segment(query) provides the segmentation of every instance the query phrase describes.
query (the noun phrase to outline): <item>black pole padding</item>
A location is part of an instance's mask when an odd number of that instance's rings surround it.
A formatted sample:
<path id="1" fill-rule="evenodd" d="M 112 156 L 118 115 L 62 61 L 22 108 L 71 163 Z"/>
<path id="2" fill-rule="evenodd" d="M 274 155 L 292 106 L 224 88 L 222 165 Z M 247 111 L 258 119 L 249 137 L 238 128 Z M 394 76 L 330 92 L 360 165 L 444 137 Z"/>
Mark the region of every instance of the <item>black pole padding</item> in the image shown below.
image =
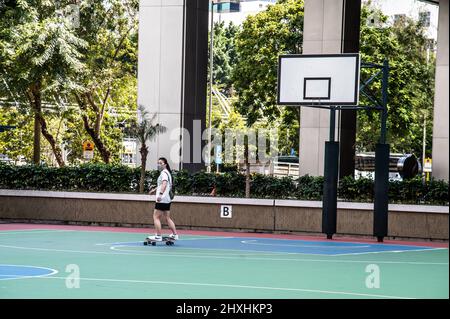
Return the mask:
<path id="1" fill-rule="evenodd" d="M 326 234 L 328 239 L 332 239 L 332 235 L 336 233 L 337 217 L 337 195 L 339 151 L 339 142 L 333 142 L 327 141 L 325 144 L 325 157 L 324 178 L 323 197 L 322 220 L 322 232 Z"/>
<path id="2" fill-rule="evenodd" d="M 373 235 L 378 238 L 378 242 L 382 242 L 384 237 L 386 237 L 388 233 L 388 206 L 389 174 L 389 166 L 390 144 L 376 144 L 375 161 L 375 175 L 374 198 L 374 212 Z"/>

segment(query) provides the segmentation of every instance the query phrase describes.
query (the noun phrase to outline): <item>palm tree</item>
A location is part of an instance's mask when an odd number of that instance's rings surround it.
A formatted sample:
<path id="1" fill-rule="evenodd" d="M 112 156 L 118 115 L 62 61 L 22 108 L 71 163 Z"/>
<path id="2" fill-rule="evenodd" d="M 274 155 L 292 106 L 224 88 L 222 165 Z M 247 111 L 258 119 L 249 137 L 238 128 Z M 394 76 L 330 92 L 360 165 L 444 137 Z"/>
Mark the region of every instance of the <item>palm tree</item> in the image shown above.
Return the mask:
<path id="1" fill-rule="evenodd" d="M 137 138 L 141 146 L 139 151 L 141 155 L 141 173 L 139 187 L 139 192 L 142 193 L 144 192 L 144 187 L 146 167 L 147 156 L 149 152 L 148 147 L 146 143 L 154 139 L 158 134 L 166 132 L 167 128 L 159 124 L 153 124 L 156 118 L 156 114 L 154 114 L 150 117 L 149 113 L 148 113 L 143 105 L 138 105 L 138 114 L 140 115 L 139 122 L 131 128 L 131 135 Z"/>

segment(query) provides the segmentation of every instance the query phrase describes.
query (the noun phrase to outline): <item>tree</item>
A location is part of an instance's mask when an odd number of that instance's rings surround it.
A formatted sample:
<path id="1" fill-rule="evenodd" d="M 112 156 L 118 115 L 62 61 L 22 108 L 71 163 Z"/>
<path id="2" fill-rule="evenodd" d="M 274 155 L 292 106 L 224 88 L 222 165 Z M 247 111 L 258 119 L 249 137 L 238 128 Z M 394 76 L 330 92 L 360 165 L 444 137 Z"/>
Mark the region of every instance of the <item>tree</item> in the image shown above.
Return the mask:
<path id="1" fill-rule="evenodd" d="M 146 143 L 152 140 L 159 134 L 166 132 L 167 128 L 159 124 L 153 124 L 155 119 L 157 115 L 153 114 L 151 117 L 143 105 L 139 105 L 138 110 L 139 117 L 140 119 L 138 123 L 133 125 L 130 131 L 132 136 L 137 138 L 141 146 L 140 150 L 141 158 L 141 172 L 139 188 L 139 192 L 142 193 L 144 192 L 144 187 L 147 157 L 149 152 L 148 147 Z"/>
<path id="2" fill-rule="evenodd" d="M 391 152 L 422 154 L 422 136 L 424 115 L 432 116 L 434 88 L 434 54 L 427 55 L 427 46 L 429 42 L 425 34 L 425 30 L 419 21 L 415 21 L 410 18 L 401 19 L 396 23 L 391 25 L 387 24 L 387 17 L 369 3 L 362 8 L 361 27 L 361 55 L 363 61 L 381 64 L 385 58 L 389 60 L 390 68 L 388 92 L 389 96 L 388 107 L 388 140 L 391 145 Z M 358 112 L 357 147 L 360 151 L 373 151 L 378 140 L 380 123 L 377 112 L 370 111 L 366 112 Z M 367 25 L 366 20 L 369 15 L 377 15 L 383 25 L 375 27 Z M 428 121 L 427 151 L 431 153 L 431 143 L 432 121 Z M 368 78 L 372 72 L 362 69 L 361 78 Z M 381 92 L 380 84 L 375 84 L 371 90 Z M 361 104 L 369 104 L 368 100 L 361 96 Z"/>
<path id="3" fill-rule="evenodd" d="M 236 62 L 236 53 L 234 41 L 237 33 L 239 30 L 239 26 L 234 25 L 231 21 L 226 27 L 224 22 L 216 22 L 214 25 L 214 37 L 213 41 L 214 45 L 214 55 L 213 72 L 214 84 L 220 88 L 223 93 L 230 97 L 232 89 L 232 82 L 231 75 L 233 66 Z"/>
<path id="4" fill-rule="evenodd" d="M 102 129 L 108 109 L 114 107 L 112 100 L 115 91 L 120 91 L 123 82 L 129 82 L 137 76 L 137 50 L 138 0 L 115 0 L 103 1 L 89 0 L 82 3 L 80 7 L 80 37 L 88 44 L 84 51 L 84 61 L 86 65 L 86 71 L 78 77 L 77 81 L 82 85 L 82 89 L 73 91 L 76 102 L 79 106 L 84 127 L 86 131 L 95 144 L 101 155 L 103 162 L 109 163 L 112 155 L 110 149 L 105 141 L 107 138 L 106 134 L 102 134 Z M 138 86 L 128 86 L 130 90 L 136 92 Z M 121 105 L 115 105 L 115 107 L 124 107 Z M 127 104 L 132 108 L 134 104 Z"/>
<path id="5" fill-rule="evenodd" d="M 278 56 L 282 54 L 302 52 L 303 26 L 303 0 L 282 0 L 276 4 L 268 7 L 268 9 L 253 16 L 249 16 L 244 22 L 241 30 L 238 34 L 235 41 L 237 56 L 237 62 L 232 73 L 234 87 L 239 98 L 236 104 L 238 111 L 247 118 L 248 127 L 264 116 L 269 123 L 279 117 L 281 112 L 276 102 L 278 62 Z"/>
<path id="6" fill-rule="evenodd" d="M 33 111 L 35 117 L 34 162 L 39 165 L 40 136 L 39 130 L 49 143 L 59 166 L 65 166 L 60 147 L 48 127 L 46 118 L 43 111 L 43 100 L 48 99 L 53 99 L 55 95 L 78 88 L 72 77 L 83 70 L 83 64 L 80 60 L 81 55 L 80 50 L 87 44 L 75 35 L 72 22 L 67 16 L 60 14 L 54 1 L 34 0 L 24 0 L 22 1 L 10 1 L 0 9 L 2 17 L 0 21 L 0 69 L 3 76 L 3 86 L 0 90 L 5 95 L 17 100 L 23 104 L 27 103 L 29 108 Z M 61 5 L 68 5 L 70 1 L 61 1 Z"/>
<path id="7" fill-rule="evenodd" d="M 41 94 L 42 116 L 46 121 L 47 138 L 53 137 L 53 143 L 60 154 L 56 154 L 56 158 L 61 158 L 60 143 L 69 153 L 68 160 L 75 164 L 81 157 L 82 140 L 89 139 L 95 142 L 97 151 L 93 161 L 118 162 L 123 134 L 117 122 L 123 123 L 129 120 L 136 110 L 135 102 L 137 94 L 136 74 L 137 64 L 137 0 L 121 1 L 101 1 L 87 0 L 74 5 L 72 1 L 47 1 L 27 0 L 20 2 L 20 7 L 16 6 L 14 1 L 9 1 L 1 11 L 0 49 L 2 58 L 0 62 L 0 95 L 8 104 L 15 103 L 19 108 L 29 104 L 26 95 L 21 93 L 14 81 L 15 70 L 5 67 L 13 64 L 11 50 L 17 44 L 13 43 L 12 32 L 24 37 L 26 28 L 17 28 L 17 25 L 35 21 L 36 25 L 47 27 L 44 20 L 48 17 L 67 22 L 65 30 L 82 41 L 83 45 L 78 47 L 75 58 L 83 67 L 76 72 L 65 69 L 64 63 L 52 65 L 54 73 L 61 72 L 65 77 L 60 77 L 63 83 L 74 84 L 63 87 L 55 87 L 50 90 L 45 82 Z M 78 24 L 75 26 L 63 10 L 75 6 L 79 9 Z M 40 151 L 40 134 L 36 134 L 34 150 Z M 25 64 L 19 65 L 15 60 L 16 68 L 30 69 Z M 60 107 L 70 107 L 68 112 L 59 111 Z M 56 38 L 61 35 L 55 34 L 55 41 L 65 40 Z M 28 45 L 33 49 L 34 44 L 28 40 Z M 73 105 L 78 106 L 78 110 L 72 109 Z M 48 43 L 52 44 L 52 39 L 47 39 Z M 67 116 L 67 118 L 58 118 L 58 116 Z"/>
<path id="8" fill-rule="evenodd" d="M 2 125 L 15 126 L 15 128 L 4 132 L 0 132 L 0 154 L 6 155 L 10 159 L 16 163 L 24 159 L 27 161 L 31 161 L 33 156 L 33 114 L 25 110 L 21 111 L 14 107 L 2 107 L 0 113 L 0 124 Z"/>

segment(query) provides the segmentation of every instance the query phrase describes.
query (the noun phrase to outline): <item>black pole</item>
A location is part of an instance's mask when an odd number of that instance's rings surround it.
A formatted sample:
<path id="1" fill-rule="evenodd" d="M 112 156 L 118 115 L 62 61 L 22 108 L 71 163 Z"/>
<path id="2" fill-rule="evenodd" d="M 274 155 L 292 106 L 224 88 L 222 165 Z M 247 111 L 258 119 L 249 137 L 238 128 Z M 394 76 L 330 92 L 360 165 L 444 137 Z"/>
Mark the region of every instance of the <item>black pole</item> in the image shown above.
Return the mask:
<path id="1" fill-rule="evenodd" d="M 334 107 L 333 106 L 330 110 L 330 125 L 329 138 L 330 142 L 334 142 L 335 140 L 335 129 L 336 115 L 336 111 Z"/>
<path id="2" fill-rule="evenodd" d="M 388 80 L 389 66 L 386 59 L 383 64 L 382 98 L 383 108 L 381 115 L 381 126 L 380 143 L 376 144 L 375 161 L 375 179 L 374 202 L 374 217 L 373 232 L 375 237 L 377 237 L 378 242 L 382 242 L 384 237 L 386 237 L 388 233 L 388 209 L 389 173 L 390 144 L 386 144 L 387 118 L 388 88 Z"/>
<path id="3" fill-rule="evenodd" d="M 381 115 L 381 130 L 380 143 L 385 145 L 386 141 L 387 121 L 387 114 L 388 92 L 388 83 L 389 65 L 387 60 L 384 60 L 383 67 L 382 89 L 382 105 L 383 109 Z"/>
<path id="4" fill-rule="evenodd" d="M 328 239 L 332 239 L 332 235 L 336 233 L 337 217 L 337 191 L 338 175 L 339 153 L 339 142 L 335 142 L 335 123 L 336 111 L 333 106 L 330 110 L 330 141 L 325 143 L 324 183 L 323 194 L 322 223 L 322 232 L 326 234 Z"/>

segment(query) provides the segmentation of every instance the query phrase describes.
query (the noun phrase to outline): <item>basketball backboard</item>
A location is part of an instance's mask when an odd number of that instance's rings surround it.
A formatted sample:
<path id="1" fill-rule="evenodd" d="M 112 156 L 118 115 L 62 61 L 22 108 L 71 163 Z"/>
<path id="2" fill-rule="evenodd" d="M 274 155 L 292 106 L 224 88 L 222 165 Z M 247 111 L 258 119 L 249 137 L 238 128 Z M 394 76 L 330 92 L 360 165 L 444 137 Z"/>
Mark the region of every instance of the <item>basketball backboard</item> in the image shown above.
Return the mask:
<path id="1" fill-rule="evenodd" d="M 278 81 L 278 90 L 277 101 L 279 105 L 327 106 L 338 105 L 358 105 L 359 101 L 359 89 L 360 59 L 359 54 L 350 53 L 348 54 L 324 54 L 312 55 L 308 54 L 300 55 L 281 55 L 279 58 Z"/>

